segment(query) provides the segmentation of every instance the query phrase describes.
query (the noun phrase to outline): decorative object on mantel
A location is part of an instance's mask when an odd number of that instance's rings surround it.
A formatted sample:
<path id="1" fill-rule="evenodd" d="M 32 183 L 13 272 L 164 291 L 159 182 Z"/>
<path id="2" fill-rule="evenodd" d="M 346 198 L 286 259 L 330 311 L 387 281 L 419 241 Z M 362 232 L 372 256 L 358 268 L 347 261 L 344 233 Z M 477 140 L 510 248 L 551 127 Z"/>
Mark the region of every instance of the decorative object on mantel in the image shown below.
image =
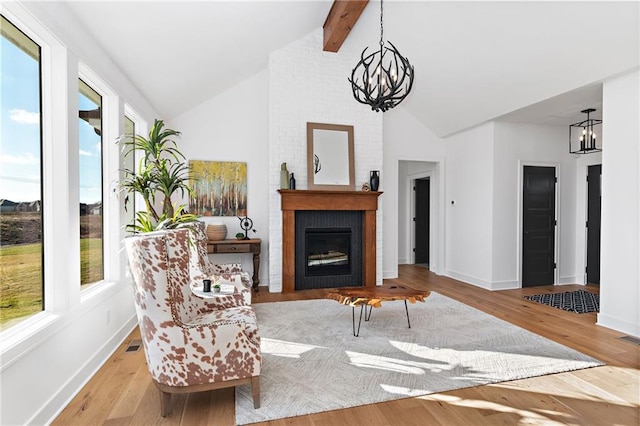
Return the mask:
<path id="1" fill-rule="evenodd" d="M 371 191 L 369 183 L 364 183 L 361 188 L 363 190 L 361 191 L 367 192 Z"/>
<path id="2" fill-rule="evenodd" d="M 225 224 L 221 222 L 213 222 L 207 225 L 206 231 L 208 239 L 214 241 L 225 240 L 227 232 L 227 228 Z"/>
<path id="3" fill-rule="evenodd" d="M 190 200 L 190 212 L 200 216 L 231 216 L 246 215 L 247 197 L 247 162 L 231 162 L 191 160 L 189 163 L 192 177 L 196 180 L 193 185 L 195 193 Z"/>
<path id="4" fill-rule="evenodd" d="M 280 189 L 289 189 L 289 171 L 288 173 L 286 162 L 281 163 L 280 182 Z"/>
<path id="5" fill-rule="evenodd" d="M 289 181 L 289 189 L 294 190 L 296 189 L 296 183 L 294 175 L 294 173 L 291 173 Z"/>
<path id="6" fill-rule="evenodd" d="M 371 171 L 370 174 L 370 189 L 373 191 L 378 191 L 379 185 L 379 179 L 380 179 L 379 175 L 379 171 Z"/>
<path id="7" fill-rule="evenodd" d="M 569 151 L 573 154 L 584 154 L 598 152 L 602 151 L 602 141 L 597 139 L 597 133 L 601 135 L 602 134 L 601 130 L 602 120 L 590 118 L 590 114 L 596 111 L 596 109 L 591 108 L 580 111 L 587 114 L 587 119 L 570 125 L 570 132 Z"/>
<path id="8" fill-rule="evenodd" d="M 250 239 L 248 236 L 248 232 L 252 230 L 255 234 L 257 232 L 253 227 L 253 221 L 247 216 L 243 217 L 237 217 L 240 221 L 240 226 L 242 230 L 243 228 L 244 233 L 244 237 L 240 239 L 246 240 Z M 240 234 L 236 234 L 236 237 L 240 238 L 237 236 Z"/>
<path id="9" fill-rule="evenodd" d="M 379 50 L 365 56 L 368 47 L 363 50 L 360 61 L 353 70 L 351 76 L 348 80 L 351 84 L 354 97 L 360 103 L 370 105 L 372 110 L 385 112 L 402 102 L 411 91 L 414 78 L 414 68 L 406 57 L 402 56 L 398 50 L 392 43 L 388 42 L 389 47 L 384 46 L 383 27 L 383 0 L 380 0 L 380 35 Z"/>

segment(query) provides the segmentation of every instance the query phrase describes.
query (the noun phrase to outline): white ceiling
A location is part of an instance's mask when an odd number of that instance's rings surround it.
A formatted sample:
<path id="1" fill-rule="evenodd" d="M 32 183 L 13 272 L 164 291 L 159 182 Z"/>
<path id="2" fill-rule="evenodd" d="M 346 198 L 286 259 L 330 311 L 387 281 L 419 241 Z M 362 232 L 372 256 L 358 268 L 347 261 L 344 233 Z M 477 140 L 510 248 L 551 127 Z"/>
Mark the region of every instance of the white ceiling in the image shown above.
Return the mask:
<path id="1" fill-rule="evenodd" d="M 445 136 L 505 115 L 504 120 L 549 124 L 567 125 L 583 118 L 579 111 L 588 107 L 602 108 L 601 82 L 608 77 L 638 67 L 640 63 L 639 2 L 574 2 L 456 2 L 386 0 L 385 5 L 385 38 L 393 42 L 415 67 L 416 77 L 413 91 L 402 105 L 436 134 Z M 321 27 L 331 6 L 330 0 L 264 1 L 210 1 L 64 1 L 112 59 L 165 119 L 171 119 L 267 67 L 269 53 Z M 379 2 L 371 0 L 349 37 L 375 44 L 379 32 Z"/>

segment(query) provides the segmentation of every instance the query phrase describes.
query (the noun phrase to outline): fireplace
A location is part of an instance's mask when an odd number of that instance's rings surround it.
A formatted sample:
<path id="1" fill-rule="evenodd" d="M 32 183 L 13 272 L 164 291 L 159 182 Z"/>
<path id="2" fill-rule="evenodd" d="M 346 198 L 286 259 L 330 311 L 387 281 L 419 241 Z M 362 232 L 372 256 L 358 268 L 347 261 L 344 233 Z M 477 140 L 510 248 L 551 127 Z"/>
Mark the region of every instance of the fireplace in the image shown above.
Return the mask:
<path id="1" fill-rule="evenodd" d="M 353 286 L 362 286 L 362 213 L 358 211 L 297 211 L 295 217 L 295 290 L 299 290 Z"/>
<path id="2" fill-rule="evenodd" d="M 361 286 L 374 287 L 376 283 L 376 213 L 380 192 L 349 191 L 289 190 L 279 190 L 281 200 L 283 232 L 282 243 L 282 292 L 287 293 L 304 288 L 326 288 L 350 286 Z M 336 234 L 349 233 L 349 248 L 344 247 L 346 236 L 340 236 L 340 246 L 329 249 L 349 255 L 349 271 L 338 261 L 332 262 L 336 268 L 309 268 L 308 251 L 305 246 L 309 235 L 311 239 L 330 239 L 332 243 L 336 242 Z M 330 251 L 321 248 L 321 254 Z"/>

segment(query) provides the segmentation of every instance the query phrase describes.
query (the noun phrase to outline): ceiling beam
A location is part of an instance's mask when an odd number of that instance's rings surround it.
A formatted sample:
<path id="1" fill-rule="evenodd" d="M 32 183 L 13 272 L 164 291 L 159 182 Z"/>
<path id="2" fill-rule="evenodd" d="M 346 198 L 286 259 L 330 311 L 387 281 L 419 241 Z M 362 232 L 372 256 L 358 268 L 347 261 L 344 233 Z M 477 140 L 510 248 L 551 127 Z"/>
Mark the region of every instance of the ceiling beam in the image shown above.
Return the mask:
<path id="1" fill-rule="evenodd" d="M 363 11 L 369 0 L 335 0 L 330 10 L 323 26 L 324 41 L 323 42 L 323 51 L 337 52 L 340 48 Z"/>

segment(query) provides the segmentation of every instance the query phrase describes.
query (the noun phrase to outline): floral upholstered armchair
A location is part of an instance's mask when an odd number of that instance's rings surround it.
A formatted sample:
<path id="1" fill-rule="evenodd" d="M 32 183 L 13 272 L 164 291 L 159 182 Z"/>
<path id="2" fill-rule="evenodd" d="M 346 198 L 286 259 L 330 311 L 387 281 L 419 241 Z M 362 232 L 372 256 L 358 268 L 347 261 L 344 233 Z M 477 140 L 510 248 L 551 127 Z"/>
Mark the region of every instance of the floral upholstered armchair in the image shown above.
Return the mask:
<path id="1" fill-rule="evenodd" d="M 210 262 L 207 249 L 208 238 L 205 229 L 205 224 L 200 221 L 185 223 L 182 227 L 190 229 L 190 249 L 192 253 L 192 262 L 190 262 L 190 270 L 192 282 L 192 286 L 200 284 L 204 278 L 210 278 L 214 283 L 233 285 L 234 289 L 234 296 L 237 304 L 251 305 L 252 283 L 251 275 L 247 272 L 242 270 L 242 265 L 238 263 L 215 264 Z"/>
<path id="2" fill-rule="evenodd" d="M 125 241 L 132 276 L 137 316 L 148 368 L 155 384 L 161 392 L 161 416 L 169 414 L 170 398 L 172 393 L 187 393 L 251 383 L 255 408 L 260 406 L 259 379 L 261 368 L 260 340 L 255 313 L 251 307 L 245 305 L 216 309 L 209 303 L 193 294 L 190 288 L 190 268 L 189 229 L 177 229 L 143 234 L 127 237 Z"/>

